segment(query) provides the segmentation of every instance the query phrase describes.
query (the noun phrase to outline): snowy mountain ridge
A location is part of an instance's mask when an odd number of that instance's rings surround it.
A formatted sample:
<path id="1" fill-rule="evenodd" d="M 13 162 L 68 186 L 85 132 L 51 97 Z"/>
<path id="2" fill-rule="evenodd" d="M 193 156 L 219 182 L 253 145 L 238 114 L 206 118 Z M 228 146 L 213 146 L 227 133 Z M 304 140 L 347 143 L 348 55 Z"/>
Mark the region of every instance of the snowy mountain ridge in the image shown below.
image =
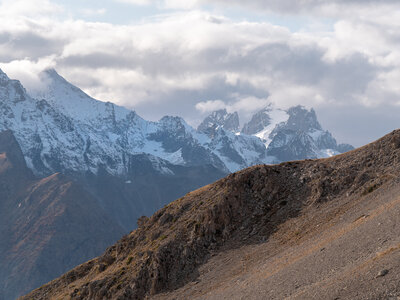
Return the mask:
<path id="1" fill-rule="evenodd" d="M 307 121 L 301 120 L 301 116 L 312 119 L 309 123 L 314 122 L 312 110 L 310 117 L 304 107 L 285 111 L 270 106 L 255 115 L 239 134 L 239 118 L 237 113 L 229 114 L 225 110 L 214 112 L 196 130 L 179 117 L 165 116 L 158 122 L 144 120 L 133 111 L 109 102 L 102 102 L 94 99 L 68 82 L 54 70 L 46 70 L 40 75 L 45 77 L 48 84 L 43 90 L 31 96 L 26 91 L 19 81 L 9 79 L 7 75 L 0 71 L 0 130 L 11 129 L 19 142 L 28 165 L 36 174 L 45 175 L 55 172 L 96 173 L 100 167 L 113 175 L 124 176 L 128 173 L 131 161 L 135 155 L 147 154 L 154 168 L 166 175 L 172 175 L 173 171 L 165 167 L 169 164 L 187 166 L 211 165 L 225 172 L 233 172 L 252 165 L 264 163 L 276 163 L 290 157 L 279 152 L 288 151 L 285 147 L 291 143 L 295 148 L 300 146 L 293 129 L 297 127 L 308 134 L 303 140 L 309 149 L 309 154 L 302 150 L 291 151 L 301 158 L 314 158 L 338 153 L 336 142 L 329 140 L 330 135 L 317 126 L 304 127 Z M 290 134 L 282 135 L 283 130 L 290 131 Z"/>
<path id="2" fill-rule="evenodd" d="M 338 144 L 329 131 L 324 130 L 318 121 L 314 109 L 309 110 L 302 106 L 296 106 L 292 107 L 287 110 L 276 108 L 273 104 L 269 104 L 268 106 L 254 114 L 250 121 L 244 125 L 241 130 L 224 130 L 241 137 L 239 141 L 232 144 L 239 145 L 244 141 L 250 137 L 255 137 L 257 141 L 253 140 L 256 144 L 253 148 L 257 148 L 257 155 L 247 152 L 246 154 L 239 150 L 245 157 L 253 157 L 254 161 L 260 160 L 264 163 L 274 163 L 291 160 L 321 158 L 336 155 L 353 149 L 352 145 L 342 144 Z M 216 141 L 221 134 L 215 134 L 228 127 L 224 122 L 231 119 L 235 114 L 229 113 L 225 110 L 219 110 L 209 115 L 199 127 L 198 130 L 206 133 Z M 267 149 L 266 154 L 261 154 L 263 149 Z M 264 147 L 259 146 L 260 141 L 263 143 Z M 248 139 L 246 145 L 252 144 Z M 231 163 L 228 161 L 223 161 L 227 164 Z M 234 120 L 239 124 L 239 119 Z M 234 140 L 233 136 L 229 140 Z"/>
<path id="3" fill-rule="evenodd" d="M 32 97 L 38 99 L 44 99 L 52 106 L 75 120 L 85 123 L 89 120 L 92 122 L 102 118 L 110 118 L 115 122 L 125 119 L 132 111 L 109 102 L 102 102 L 91 97 L 78 88 L 67 81 L 62 77 L 53 69 L 48 69 L 39 74 L 39 75 L 43 81 L 47 83 L 45 87 L 39 90 L 36 90 Z"/>

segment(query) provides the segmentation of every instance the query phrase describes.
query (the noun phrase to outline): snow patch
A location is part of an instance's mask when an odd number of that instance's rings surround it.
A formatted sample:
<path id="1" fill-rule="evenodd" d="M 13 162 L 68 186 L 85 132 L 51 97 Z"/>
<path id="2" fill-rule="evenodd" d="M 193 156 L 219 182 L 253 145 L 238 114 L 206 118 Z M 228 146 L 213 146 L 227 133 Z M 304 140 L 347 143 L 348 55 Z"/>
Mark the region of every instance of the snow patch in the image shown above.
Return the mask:
<path id="1" fill-rule="evenodd" d="M 280 109 L 270 108 L 267 110 L 271 121 L 269 125 L 267 126 L 262 130 L 255 134 L 253 135 L 263 140 L 264 142 L 265 147 L 268 148 L 268 147 L 271 142 L 273 137 L 272 138 L 271 134 L 276 127 L 280 124 L 288 121 L 289 117 L 288 113 L 285 111 Z"/>
<path id="2" fill-rule="evenodd" d="M 168 154 L 164 156 L 166 160 L 173 164 L 178 165 L 184 165 L 185 163 L 185 162 L 182 155 L 182 148 L 181 148 L 175 152 Z"/>

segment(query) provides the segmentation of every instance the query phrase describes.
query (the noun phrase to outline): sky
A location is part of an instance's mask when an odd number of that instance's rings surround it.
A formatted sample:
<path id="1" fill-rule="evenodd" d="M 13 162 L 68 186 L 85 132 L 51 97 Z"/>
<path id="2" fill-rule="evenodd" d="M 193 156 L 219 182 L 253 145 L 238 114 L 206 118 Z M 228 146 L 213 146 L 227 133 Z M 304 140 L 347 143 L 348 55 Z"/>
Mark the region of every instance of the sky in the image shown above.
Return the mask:
<path id="1" fill-rule="evenodd" d="M 92 96 L 103 101 L 110 101 L 134 110 L 145 119 L 157 120 L 166 115 L 179 115 L 194 127 L 213 110 L 225 108 L 230 112 L 238 111 L 243 125 L 256 112 L 270 103 L 284 109 L 294 105 L 302 105 L 315 109 L 323 127 L 331 131 L 338 141 L 360 146 L 400 127 L 400 0 L 246 0 L 68 0 L 0 0 L 0 68 L 12 78 L 18 78 L 31 93 L 44 87 L 38 75 L 45 68 L 55 68 L 57 72 Z"/>

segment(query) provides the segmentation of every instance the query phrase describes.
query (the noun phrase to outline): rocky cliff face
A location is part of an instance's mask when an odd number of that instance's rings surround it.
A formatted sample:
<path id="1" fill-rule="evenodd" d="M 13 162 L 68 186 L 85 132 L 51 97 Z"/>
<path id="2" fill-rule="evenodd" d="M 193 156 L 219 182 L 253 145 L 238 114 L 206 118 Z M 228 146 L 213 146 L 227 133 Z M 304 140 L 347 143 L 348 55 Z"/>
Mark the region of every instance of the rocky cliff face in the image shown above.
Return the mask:
<path id="1" fill-rule="evenodd" d="M 328 157 L 354 149 L 351 145 L 338 144 L 329 131 L 323 130 L 317 119 L 314 109 L 308 110 L 301 106 L 296 106 L 287 110 L 288 118 L 286 122 L 279 123 L 273 130 L 269 136 L 271 140 L 268 146 L 268 154 L 274 156 L 281 161 L 295 160 L 307 158 L 311 159 L 314 158 Z"/>
<path id="2" fill-rule="evenodd" d="M 198 127 L 198 131 L 209 133 L 208 132 L 214 131 L 220 128 L 225 129 L 223 130 L 234 132 L 234 133 L 239 132 L 239 117 L 237 112 L 231 113 L 227 113 L 226 109 L 222 109 L 214 112 L 205 119 Z"/>
<path id="3" fill-rule="evenodd" d="M 286 117 L 284 112 L 279 110 L 275 111 L 273 110 L 272 106 L 270 106 L 254 114 L 250 121 L 244 125 L 241 132 L 244 134 L 251 135 L 255 135 L 258 133 L 262 132 L 266 128 L 271 125 L 276 127 L 276 123 L 282 122 L 286 119 L 284 118 Z M 282 116 L 281 120 L 275 121 L 277 120 L 273 120 L 273 116 L 270 115 L 274 112 L 278 113 L 282 112 Z"/>
<path id="4" fill-rule="evenodd" d="M 327 159 L 299 161 L 269 166 L 265 165 L 253 167 L 233 174 L 217 182 L 190 193 L 160 210 L 150 218 L 141 220 L 139 228 L 126 236 L 96 259 L 79 266 L 58 279 L 38 289 L 22 299 L 66 298 L 77 299 L 140 299 L 176 289 L 197 278 L 200 266 L 214 255 L 220 255 L 243 246 L 261 254 L 263 245 L 274 251 L 263 255 L 269 257 L 273 252 L 276 258 L 272 265 L 275 273 L 263 273 L 255 279 L 257 284 L 264 276 L 268 278 L 303 259 L 309 259 L 336 243 L 339 238 L 356 228 L 360 222 L 370 216 L 360 215 L 358 210 L 369 194 L 379 190 L 382 194 L 388 186 L 398 185 L 400 146 L 400 131 L 395 131 L 374 143 L 348 153 Z M 352 206 L 357 206 L 356 215 L 351 216 L 343 229 L 332 234 L 329 239 L 313 240 L 312 232 L 329 228 L 339 221 L 330 222 Z M 279 251 L 285 251 L 282 245 L 295 248 L 308 233 L 312 236 L 309 247 L 291 260 L 279 259 Z M 358 267 L 363 268 L 386 256 L 398 253 L 398 240 L 396 245 L 364 263 L 353 261 Z M 399 200 L 379 206 L 371 219 L 384 212 L 389 212 L 395 206 L 399 209 Z M 240 269 L 246 270 L 245 262 L 226 260 L 223 264 L 240 265 Z M 213 298 L 208 291 L 193 291 L 192 297 L 201 295 Z M 380 282 L 369 282 L 378 288 L 373 288 L 370 295 L 376 295 Z M 295 274 L 296 282 L 308 274 Z M 350 274 L 355 274 L 354 266 L 350 266 Z M 319 288 L 320 284 L 311 284 L 311 288 Z M 182 292 L 192 289 L 190 283 Z M 397 286 L 391 285 L 393 292 L 399 286 L 397 281 Z M 357 295 L 364 295 L 364 290 L 359 290 Z M 261 293 L 263 286 L 256 286 Z M 357 249 L 355 244 L 348 249 Z M 301 294 L 293 288 L 293 293 Z M 392 234 L 391 239 L 399 237 Z M 346 248 L 352 242 L 347 241 Z M 389 229 L 396 225 L 388 225 Z M 277 236 L 277 231 L 283 235 Z M 254 273 L 248 276 L 258 276 Z M 268 239 L 274 240 L 269 244 Z"/>
<path id="5" fill-rule="evenodd" d="M 116 222 L 111 220 L 92 197 L 79 186 L 60 174 L 55 174 L 39 180 L 34 178 L 33 174 L 27 167 L 21 150 L 11 131 L 0 133 L 0 266 L 0 299 L 13 299 L 50 280 L 60 275 L 76 265 L 99 254 L 111 243 L 117 240 L 122 235 L 123 230 Z"/>

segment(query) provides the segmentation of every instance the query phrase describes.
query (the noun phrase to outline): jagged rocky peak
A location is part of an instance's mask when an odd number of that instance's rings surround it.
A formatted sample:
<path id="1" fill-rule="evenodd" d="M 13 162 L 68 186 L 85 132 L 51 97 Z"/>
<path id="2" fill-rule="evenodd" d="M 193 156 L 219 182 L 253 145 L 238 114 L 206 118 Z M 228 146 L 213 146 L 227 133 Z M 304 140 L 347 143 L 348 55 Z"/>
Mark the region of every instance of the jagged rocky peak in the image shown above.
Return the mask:
<path id="1" fill-rule="evenodd" d="M 268 154 L 276 157 L 282 161 L 310 158 L 328 157 L 354 149 L 351 145 L 342 144 L 338 145 L 336 140 L 329 131 L 323 129 L 318 120 L 314 109 L 308 109 L 303 106 L 296 106 L 287 110 L 288 118 L 286 122 L 281 123 L 274 129 L 270 135 L 271 141 L 268 148 Z"/>
<path id="2" fill-rule="evenodd" d="M 0 70 L 0 82 L 4 81 L 8 81 L 9 79 L 10 78 L 6 75 L 7 74 L 3 72 L 1 68 Z"/>
<path id="3" fill-rule="evenodd" d="M 271 103 L 263 109 L 254 114 L 250 121 L 243 126 L 242 133 L 249 135 L 255 135 L 263 139 L 268 139 L 270 134 L 275 127 L 279 124 L 287 121 L 289 117 L 287 112 L 281 109 L 277 108 Z"/>
<path id="4" fill-rule="evenodd" d="M 253 135 L 261 131 L 266 127 L 271 124 L 271 118 L 269 115 L 270 110 L 270 106 L 269 106 L 254 114 L 250 121 L 243 126 L 242 133 L 250 135 Z"/>
<path id="5" fill-rule="evenodd" d="M 242 130 L 242 134 L 253 135 L 261 139 L 266 147 L 268 147 L 273 137 L 273 132 L 280 124 L 284 123 L 288 120 L 289 116 L 287 112 L 281 109 L 273 107 L 273 104 L 269 104 L 268 106 L 254 114 L 250 121 L 244 125 Z"/>
<path id="6" fill-rule="evenodd" d="M 160 129 L 167 132 L 180 135 L 185 135 L 186 133 L 192 131 L 189 129 L 191 129 L 189 125 L 187 124 L 183 118 L 176 116 L 163 116 L 159 121 Z"/>
<path id="7" fill-rule="evenodd" d="M 310 111 L 303 106 L 294 106 L 285 111 L 274 107 L 271 103 L 268 106 L 254 114 L 250 121 L 243 126 L 242 133 L 250 135 L 255 135 L 259 136 L 261 132 L 265 131 L 269 127 L 275 127 L 279 125 L 283 126 L 287 129 L 299 131 L 309 132 L 313 130 L 323 130 L 317 119 L 316 113 L 311 107 Z M 268 137 L 260 137 L 264 139 Z"/>
<path id="8" fill-rule="evenodd" d="M 276 128 L 275 132 L 284 131 L 291 131 L 299 133 L 306 133 L 314 140 L 316 149 L 332 149 L 337 151 L 337 143 L 330 132 L 324 130 L 318 121 L 315 111 L 313 108 L 309 110 L 303 106 L 296 106 L 287 110 L 289 117 L 287 121 Z"/>
<path id="9" fill-rule="evenodd" d="M 232 113 L 228 113 L 226 109 L 223 109 L 215 111 L 205 118 L 203 122 L 198 126 L 198 131 L 205 132 L 209 131 L 211 129 L 215 130 L 221 128 L 235 133 L 239 131 L 239 117 L 237 112 Z"/>
<path id="10" fill-rule="evenodd" d="M 0 72 L 0 101 L 3 102 L 12 102 L 15 104 L 24 101 L 27 97 L 25 88 L 22 85 L 18 80 L 14 80 L 9 78 L 1 69 Z"/>
<path id="11" fill-rule="evenodd" d="M 286 126 L 287 129 L 301 130 L 302 131 L 307 132 L 311 130 L 323 130 L 317 119 L 317 117 L 314 109 L 312 108 L 309 110 L 304 107 L 299 105 L 291 108 L 287 110 L 289 117 Z"/>

